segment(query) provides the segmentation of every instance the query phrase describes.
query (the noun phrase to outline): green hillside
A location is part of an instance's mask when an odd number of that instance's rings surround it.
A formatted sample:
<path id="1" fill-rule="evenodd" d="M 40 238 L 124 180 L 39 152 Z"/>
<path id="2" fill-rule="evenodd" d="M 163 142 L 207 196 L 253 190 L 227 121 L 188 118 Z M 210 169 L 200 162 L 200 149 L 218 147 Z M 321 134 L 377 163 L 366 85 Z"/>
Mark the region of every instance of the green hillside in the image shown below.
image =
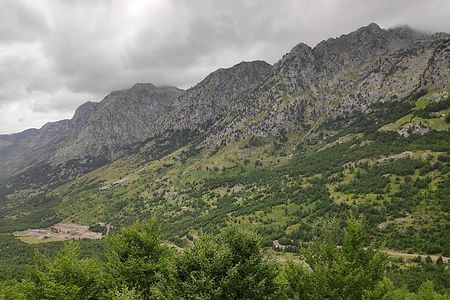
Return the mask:
<path id="1" fill-rule="evenodd" d="M 88 174 L 55 190 L 50 196 L 60 200 L 54 209 L 58 218 L 89 225 L 97 221 L 108 222 L 118 227 L 156 215 L 161 222 L 165 237 L 182 246 L 188 236 L 197 234 L 201 231 L 216 231 L 227 222 L 242 224 L 257 231 L 268 245 L 275 239 L 286 238 L 298 241 L 308 241 L 326 220 L 335 217 L 342 220 L 349 215 L 363 216 L 368 224 L 372 235 L 385 241 L 388 248 L 424 253 L 450 253 L 449 177 L 450 165 L 450 135 L 448 131 L 448 120 L 444 116 L 449 108 L 448 97 L 424 104 L 426 97 L 432 97 L 437 92 L 430 92 L 396 113 L 389 107 L 380 108 L 371 115 L 365 116 L 339 131 L 331 131 L 323 123 L 318 130 L 325 136 L 320 142 L 302 149 L 297 146 L 303 135 L 281 136 L 277 138 L 252 138 L 231 143 L 214 153 L 196 152 L 193 146 L 184 146 L 158 160 L 146 161 L 144 154 L 139 153 Z M 402 135 L 397 132 L 401 126 L 416 119 L 427 131 Z M 445 124 L 434 127 L 429 124 Z"/>

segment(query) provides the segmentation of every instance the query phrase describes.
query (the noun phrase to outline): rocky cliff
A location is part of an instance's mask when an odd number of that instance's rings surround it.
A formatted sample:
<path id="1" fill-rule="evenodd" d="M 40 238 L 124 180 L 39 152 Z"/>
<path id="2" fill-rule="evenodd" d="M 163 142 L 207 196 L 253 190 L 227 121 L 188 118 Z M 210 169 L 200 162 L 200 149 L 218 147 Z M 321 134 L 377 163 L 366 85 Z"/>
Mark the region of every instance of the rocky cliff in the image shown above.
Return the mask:
<path id="1" fill-rule="evenodd" d="M 0 136 L 0 180 L 22 173 L 23 177 L 31 173 L 35 174 L 37 170 L 29 170 L 33 168 L 42 169 L 48 173 L 52 169 L 55 173 L 55 177 L 62 174 L 57 170 L 65 167 L 69 161 L 72 165 L 76 161 L 84 167 L 77 171 L 64 170 L 63 174 L 71 174 L 70 177 L 89 170 L 101 164 L 114 159 L 130 151 L 136 143 L 142 141 L 152 134 L 151 129 L 154 121 L 168 110 L 177 100 L 183 91 L 174 87 L 156 87 L 149 83 L 138 83 L 129 89 L 110 93 L 100 102 L 88 102 L 80 106 L 76 111 L 72 119 L 49 123 L 38 129 L 32 129 L 16 134 Z M 91 167 L 87 166 L 93 162 L 97 162 Z"/>
<path id="2" fill-rule="evenodd" d="M 221 124 L 216 124 L 217 131 L 206 139 L 205 145 L 213 148 L 243 137 L 277 135 L 281 132 L 295 132 L 303 135 L 305 139 L 316 138 L 316 129 L 324 124 L 335 123 L 334 126 L 349 124 L 352 118 L 361 113 L 368 113 L 374 104 L 379 104 L 406 101 L 415 93 L 434 88 L 443 88 L 450 84 L 450 63 L 449 34 L 426 35 L 405 27 L 388 30 L 383 29 L 374 23 L 350 33 L 337 38 L 324 41 L 312 48 L 304 44 L 299 44 L 274 65 L 269 77 L 245 98 L 234 104 Z"/>

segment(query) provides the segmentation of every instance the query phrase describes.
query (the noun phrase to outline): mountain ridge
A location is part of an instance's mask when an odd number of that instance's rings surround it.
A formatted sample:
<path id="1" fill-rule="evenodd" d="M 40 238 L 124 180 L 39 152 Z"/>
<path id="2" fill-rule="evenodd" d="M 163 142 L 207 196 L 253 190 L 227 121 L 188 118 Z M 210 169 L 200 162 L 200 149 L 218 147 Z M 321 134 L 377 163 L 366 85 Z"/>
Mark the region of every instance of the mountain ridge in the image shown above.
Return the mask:
<path id="1" fill-rule="evenodd" d="M 177 99 L 182 90 L 172 87 L 156 87 L 152 84 L 136 84 L 129 89 L 111 92 L 99 102 L 87 102 L 78 107 L 72 118 L 55 122 L 51 122 L 44 125 L 39 129 L 31 129 L 21 133 L 6 135 L 0 135 L 0 153 L 7 157 L 0 159 L 0 164 L 2 168 L 0 179 L 25 171 L 27 166 L 33 166 L 33 161 L 38 163 L 45 162 L 53 165 L 62 164 L 73 159 L 82 159 L 97 152 L 102 151 L 101 147 L 108 143 L 108 139 L 116 141 L 118 145 L 127 146 L 127 143 L 119 143 L 115 135 L 113 123 L 105 124 L 97 123 L 102 117 L 111 119 L 120 105 L 126 110 L 125 117 L 118 121 L 127 124 L 126 119 L 133 117 L 140 120 L 139 129 L 147 130 L 147 114 L 150 119 L 155 119 L 163 110 L 167 109 L 167 104 Z M 104 132 L 109 128 L 113 131 L 110 137 L 102 141 L 95 138 L 94 133 L 86 145 L 86 140 L 79 144 L 84 139 L 78 135 L 87 131 L 95 132 L 95 127 L 103 124 Z M 136 128 L 135 133 L 127 132 L 131 136 L 129 144 L 136 143 L 143 139 Z M 80 149 L 73 154 L 65 154 L 65 149 L 73 147 L 75 142 Z M 104 157 L 109 160 L 114 155 L 110 153 Z M 26 156 L 27 154 L 33 156 L 21 159 L 21 156 Z M 169 102 L 165 104 L 160 101 Z M 153 104 L 159 107 L 152 107 Z M 113 118 L 118 119 L 118 115 Z M 73 139 L 72 144 L 69 139 Z"/>
<path id="2" fill-rule="evenodd" d="M 242 62 L 230 67 L 214 71 L 198 84 L 185 91 L 172 87 L 156 87 L 150 83 L 137 83 L 128 89 L 112 92 L 99 102 L 87 102 L 77 109 L 72 119 L 46 124 L 42 128 L 11 135 L 0 135 L 0 166 L 2 170 L 0 180 L 14 176 L 26 176 L 28 168 L 52 169 L 53 178 L 60 176 L 66 181 L 134 151 L 151 139 L 154 144 L 146 147 L 149 157 L 157 156 L 162 144 L 168 144 L 172 150 L 197 140 L 195 148 L 215 150 L 235 140 L 255 136 L 265 136 L 296 133 L 305 144 L 312 143 L 319 138 L 316 128 L 326 123 L 344 124 L 376 102 L 403 101 L 415 92 L 432 87 L 444 87 L 449 82 L 447 45 L 449 36 L 445 34 L 428 35 L 403 27 L 385 30 L 372 23 L 353 32 L 323 41 L 313 47 L 300 43 L 273 65 L 262 61 Z M 68 163 L 73 166 L 75 161 L 79 168 L 65 167 Z"/>
<path id="3" fill-rule="evenodd" d="M 366 95 L 358 94 L 354 95 L 353 89 L 358 88 L 357 84 L 365 84 L 378 85 L 380 91 L 384 93 L 384 89 L 381 85 L 392 84 L 396 82 L 385 82 L 382 75 L 370 82 L 370 76 L 375 77 L 379 70 L 383 72 L 391 72 L 380 68 L 393 70 L 397 69 L 398 77 L 403 76 L 395 64 L 401 63 L 401 59 L 414 59 L 421 64 L 417 66 L 411 65 L 407 66 L 412 69 L 427 65 L 429 59 L 433 59 L 434 50 L 437 45 L 445 45 L 448 41 L 448 34 L 444 39 L 427 35 L 426 39 L 417 41 L 419 49 L 428 49 L 426 54 L 414 56 L 418 49 L 414 48 L 414 42 L 408 38 L 414 34 L 409 34 L 406 39 L 410 47 L 405 48 L 390 47 L 391 43 L 383 35 L 391 36 L 390 31 L 381 29 L 377 26 L 369 25 L 352 33 L 332 40 L 332 44 L 341 43 L 343 38 L 346 48 L 348 43 L 345 39 L 350 36 L 359 40 L 359 34 L 370 41 L 359 51 L 351 47 L 346 51 L 362 53 L 363 60 L 355 59 L 355 55 L 349 55 L 345 51 L 341 53 L 341 60 L 339 64 L 323 65 L 328 59 L 323 62 L 315 57 L 317 50 L 323 48 L 324 43 L 331 43 L 326 41 L 313 48 L 301 43 L 296 46 L 278 62 L 273 66 L 273 73 L 267 84 L 272 86 L 270 92 L 264 85 L 259 95 L 253 95 L 247 107 L 241 108 L 239 112 L 233 111 L 228 114 L 233 115 L 239 115 L 239 123 L 232 128 L 226 128 L 228 132 L 220 133 L 218 138 L 211 137 L 212 144 L 219 145 L 224 143 L 223 136 L 240 136 L 240 127 L 246 127 L 242 116 L 249 113 L 249 118 L 256 118 L 259 113 L 270 111 L 270 115 L 260 122 L 262 127 L 251 130 L 246 130 L 247 135 L 261 135 L 276 134 L 280 129 L 289 128 L 288 120 L 292 114 L 288 110 L 295 110 L 297 115 L 304 115 L 301 124 L 295 124 L 295 119 L 290 125 L 296 130 L 302 130 L 300 126 L 305 125 L 305 119 L 311 123 L 321 114 L 338 114 L 334 112 L 322 112 L 329 104 L 326 98 L 348 97 L 339 101 L 334 101 L 334 105 L 341 105 L 343 112 L 367 105 L 368 100 L 363 98 L 372 97 L 372 102 L 380 100 L 381 95 L 369 95 L 371 91 L 365 90 Z M 374 40 L 381 40 L 387 61 L 383 64 L 379 55 L 373 55 L 372 59 L 367 59 L 367 49 L 372 49 L 372 38 L 366 33 L 375 30 L 380 37 Z M 445 68 L 449 68 L 448 63 L 448 52 L 443 50 L 440 53 L 444 71 L 440 78 L 438 74 L 440 82 L 438 86 L 442 87 L 448 84 L 448 76 L 445 72 Z M 405 82 L 406 87 L 397 83 L 398 87 L 391 87 L 391 89 L 407 90 L 411 94 L 411 89 L 427 88 L 425 83 L 422 87 L 411 87 L 411 82 Z M 286 107 L 285 102 L 293 101 L 291 107 Z M 315 99 L 316 107 L 311 103 L 311 99 Z M 274 113 L 274 108 L 279 110 L 278 114 Z M 297 102 L 307 102 L 306 106 Z M 389 80 L 389 74 L 383 75 Z M 335 70 L 330 74 L 329 69 Z M 393 63 L 388 60 L 393 58 Z M 366 104 L 362 104 L 362 99 Z"/>

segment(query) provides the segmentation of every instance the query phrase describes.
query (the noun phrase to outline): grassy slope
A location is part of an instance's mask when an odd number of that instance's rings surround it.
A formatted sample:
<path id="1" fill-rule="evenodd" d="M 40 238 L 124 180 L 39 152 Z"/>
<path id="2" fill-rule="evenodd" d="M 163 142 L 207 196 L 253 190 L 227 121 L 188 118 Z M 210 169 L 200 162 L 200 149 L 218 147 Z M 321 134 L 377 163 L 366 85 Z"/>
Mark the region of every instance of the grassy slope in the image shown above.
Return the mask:
<path id="1" fill-rule="evenodd" d="M 52 253 L 61 246 L 60 242 L 31 245 L 14 238 L 10 232 L 31 228 L 46 227 L 63 219 L 85 224 L 103 220 L 119 227 L 156 214 L 159 218 L 165 237 L 181 246 L 200 231 L 214 231 L 228 222 L 240 223 L 257 231 L 263 236 L 266 247 L 271 245 L 272 240 L 285 237 L 300 241 L 308 241 L 318 230 L 323 222 L 331 218 L 343 219 L 350 214 L 363 216 L 372 235 L 385 241 L 387 247 L 404 251 L 438 253 L 450 250 L 450 134 L 448 128 L 436 128 L 422 136 L 414 134 L 406 138 L 397 135 L 395 126 L 390 130 L 379 130 L 401 122 L 407 114 L 415 118 L 433 119 L 450 111 L 449 106 L 430 111 L 433 101 L 429 100 L 430 93 L 421 98 L 408 109 L 392 114 L 388 107 L 382 114 L 385 119 L 375 123 L 372 116 L 363 116 L 348 127 L 306 149 L 296 146 L 302 138 L 302 134 L 293 134 L 285 138 L 256 138 L 233 142 L 214 154 L 191 152 L 189 144 L 158 160 L 148 161 L 144 152 L 122 159 L 79 178 L 51 192 L 44 189 L 20 191 L 8 197 L 0 209 L 0 252 L 4 256 L 0 260 L 0 267 L 3 271 L 0 279 L 24 276 L 34 249 L 39 248 Z M 87 255 L 103 252 L 103 241 L 83 241 Z M 326 128 L 319 128 L 324 132 L 334 132 Z"/>
<path id="2" fill-rule="evenodd" d="M 97 221 L 106 221 L 120 226 L 151 215 L 158 215 L 166 236 L 181 245 L 187 234 L 194 235 L 199 231 L 214 231 L 227 222 L 241 223 L 253 228 L 263 235 L 267 243 L 282 236 L 307 241 L 322 223 L 331 217 L 342 218 L 349 214 L 363 214 L 373 235 L 385 239 L 389 247 L 404 250 L 438 252 L 450 248 L 450 227 L 448 179 L 449 169 L 450 138 L 448 123 L 433 112 L 417 116 L 417 111 L 422 111 L 431 105 L 434 91 L 418 99 L 411 111 L 383 126 L 381 131 L 359 128 L 357 133 L 342 134 L 326 143 L 320 143 L 304 152 L 289 155 L 300 137 L 291 135 L 285 144 L 275 138 L 255 139 L 233 142 L 214 154 L 201 153 L 185 158 L 184 154 L 189 147 L 182 148 L 158 160 L 147 162 L 142 155 L 137 154 L 86 175 L 56 190 L 53 196 L 62 200 L 56 209 L 58 216 L 77 222 L 88 224 Z M 394 132 L 406 119 L 420 118 L 428 124 L 435 124 L 436 118 L 445 123 L 431 127 L 432 131 L 422 136 L 414 135 L 404 138 Z M 446 112 L 449 107 L 443 107 L 438 113 Z"/>

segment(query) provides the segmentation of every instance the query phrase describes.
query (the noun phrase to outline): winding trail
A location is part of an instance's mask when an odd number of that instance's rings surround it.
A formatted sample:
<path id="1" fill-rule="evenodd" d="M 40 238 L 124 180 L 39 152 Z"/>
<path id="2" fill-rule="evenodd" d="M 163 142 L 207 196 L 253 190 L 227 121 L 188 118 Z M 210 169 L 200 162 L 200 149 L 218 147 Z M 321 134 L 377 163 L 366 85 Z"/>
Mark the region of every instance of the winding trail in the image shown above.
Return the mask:
<path id="1" fill-rule="evenodd" d="M 437 262 L 435 261 L 440 257 L 442 257 L 444 263 L 448 263 L 450 258 L 448 257 L 437 255 L 420 254 L 416 253 L 406 253 L 394 250 L 388 249 L 384 249 L 386 250 L 382 250 L 390 256 L 400 257 L 410 259 L 417 258 L 415 257 L 420 256 L 423 258 L 430 256 L 433 262 Z"/>
<path id="2" fill-rule="evenodd" d="M 392 257 L 400 257 L 404 259 L 408 259 L 411 260 L 421 255 L 422 259 L 425 259 L 428 255 L 431 259 L 435 263 L 439 257 L 442 257 L 443 263 L 447 264 L 450 260 L 450 257 L 448 257 L 441 255 L 433 255 L 414 253 L 407 253 L 391 249 L 383 249 L 382 251 L 386 253 L 388 255 Z M 282 250 L 286 248 L 286 246 L 279 244 L 279 240 L 275 240 L 274 239 L 272 248 Z M 283 263 L 284 262 L 288 261 L 289 259 L 282 256 L 278 256 L 276 260 Z M 341 248 L 341 246 L 337 246 L 337 248 Z"/>

